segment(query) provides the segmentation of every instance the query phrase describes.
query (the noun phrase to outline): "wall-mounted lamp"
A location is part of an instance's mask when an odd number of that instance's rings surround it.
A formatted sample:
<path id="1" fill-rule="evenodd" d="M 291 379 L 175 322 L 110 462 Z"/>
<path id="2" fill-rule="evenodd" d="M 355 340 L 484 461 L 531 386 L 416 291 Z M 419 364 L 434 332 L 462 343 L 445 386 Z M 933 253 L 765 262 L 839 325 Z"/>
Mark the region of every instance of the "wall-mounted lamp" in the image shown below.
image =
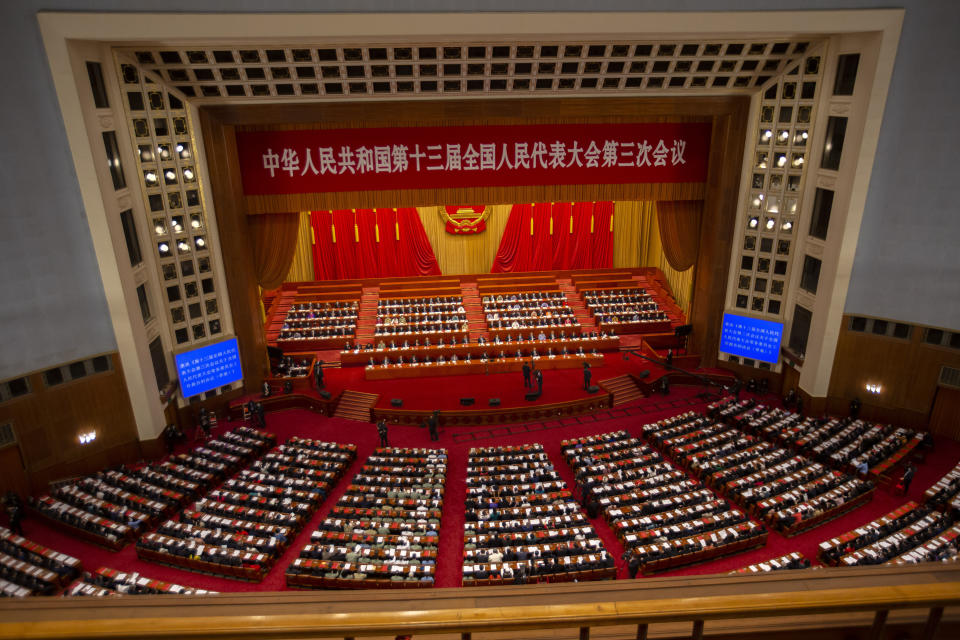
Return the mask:
<path id="1" fill-rule="evenodd" d="M 96 439 L 97 435 L 95 431 L 91 431 L 87 432 L 78 434 L 78 439 L 81 445 L 85 445 L 91 443 Z"/>

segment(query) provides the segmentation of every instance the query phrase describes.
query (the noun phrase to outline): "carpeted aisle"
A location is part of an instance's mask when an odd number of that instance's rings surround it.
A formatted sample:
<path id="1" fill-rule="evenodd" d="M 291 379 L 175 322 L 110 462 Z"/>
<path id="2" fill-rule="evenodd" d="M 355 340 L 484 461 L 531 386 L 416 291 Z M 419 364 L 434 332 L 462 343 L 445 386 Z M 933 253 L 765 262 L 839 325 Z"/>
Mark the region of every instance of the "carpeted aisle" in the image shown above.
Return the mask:
<path id="1" fill-rule="evenodd" d="M 651 397 L 600 414 L 536 424 L 442 429 L 439 443 L 432 443 L 425 428 L 391 426 L 389 433 L 390 445 L 406 447 L 441 447 L 449 450 L 446 491 L 445 492 L 436 587 L 459 587 L 461 581 L 466 461 L 470 448 L 541 442 L 558 472 L 574 490 L 573 473 L 562 456 L 560 441 L 572 437 L 625 429 L 640 438 L 642 424 L 705 406 L 696 396 L 700 388 L 675 387 L 669 397 Z M 260 584 L 253 584 L 175 569 L 137 560 L 133 544 L 115 553 L 76 540 L 31 514 L 23 521 L 27 537 L 52 548 L 80 558 L 88 571 L 103 566 L 140 573 L 160 580 L 224 592 L 285 590 L 284 570 L 296 556 L 378 443 L 375 425 L 325 417 L 300 409 L 267 414 L 268 429 L 282 442 L 293 436 L 357 444 L 357 460 Z M 872 502 L 838 519 L 790 540 L 772 532 L 765 548 L 696 566 L 679 569 L 661 575 L 686 575 L 724 572 L 798 550 L 814 561 L 818 543 L 887 513 L 909 499 L 920 500 L 922 492 L 960 460 L 960 443 L 938 439 L 937 446 L 919 468 L 907 499 L 878 490 Z M 601 517 L 591 521 L 607 548 L 617 561 L 619 578 L 627 577 L 620 544 Z M 522 392 L 519 374 L 510 377 L 510 385 Z M 436 396 L 439 391 L 421 380 L 416 382 Z M 570 373 L 582 388 L 581 373 L 573 369 Z M 456 396 L 460 391 L 441 389 L 439 394 Z M 231 427 L 222 421 L 220 431 Z"/>

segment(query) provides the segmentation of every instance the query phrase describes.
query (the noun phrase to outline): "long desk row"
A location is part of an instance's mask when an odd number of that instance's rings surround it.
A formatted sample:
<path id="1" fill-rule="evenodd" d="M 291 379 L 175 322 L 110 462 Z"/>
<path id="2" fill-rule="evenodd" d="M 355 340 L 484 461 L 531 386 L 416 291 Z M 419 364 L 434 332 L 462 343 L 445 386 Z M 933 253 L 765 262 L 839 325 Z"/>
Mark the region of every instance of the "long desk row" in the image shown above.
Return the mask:
<path id="1" fill-rule="evenodd" d="M 520 371 L 524 363 L 528 363 L 531 359 L 528 354 L 523 357 L 508 357 L 485 362 L 476 360 L 438 363 L 429 363 L 368 366 L 365 370 L 365 379 L 372 380 L 411 378 L 429 376 L 452 376 Z M 593 367 L 602 366 L 605 358 L 600 354 L 590 354 L 585 356 L 568 355 L 551 358 L 541 356 L 533 360 L 536 368 L 546 370 L 577 368 L 582 366 L 585 361 Z"/>
<path id="2" fill-rule="evenodd" d="M 574 500 L 539 443 L 513 447 L 474 448 L 470 450 L 467 469 L 468 505 L 465 515 L 463 586 L 541 581 L 564 581 L 611 578 L 615 576 L 615 561 L 608 553 L 579 506 Z"/>
<path id="3" fill-rule="evenodd" d="M 618 349 L 620 345 L 620 339 L 616 336 L 592 338 L 581 338 L 549 339 L 544 340 L 530 339 L 497 342 L 491 341 L 484 344 L 473 343 L 463 344 L 426 345 L 422 344 L 369 349 L 353 349 L 341 351 L 341 365 L 368 365 L 372 358 L 376 364 L 382 363 L 384 357 L 389 357 L 394 363 L 400 355 L 408 362 L 413 355 L 421 362 L 429 358 L 434 361 L 441 357 L 448 361 L 454 354 L 461 360 L 469 355 L 472 360 L 479 360 L 485 352 L 489 358 L 498 358 L 501 351 L 507 356 L 515 356 L 518 349 L 528 355 L 536 348 L 543 358 L 549 348 L 556 354 L 561 354 L 565 348 L 569 354 L 580 355 L 580 350 L 584 353 L 611 351 Z"/>
<path id="4" fill-rule="evenodd" d="M 352 482 L 295 560 L 285 570 L 287 586 L 305 588 L 416 588 L 433 586 L 436 572 L 437 545 L 446 470 L 446 451 L 441 449 L 380 448 L 370 456 Z"/>
<path id="5" fill-rule="evenodd" d="M 211 595 L 217 592 L 165 582 L 143 576 L 137 573 L 129 573 L 106 567 L 101 567 L 92 573 L 87 573 L 67 588 L 65 595 L 100 597 L 110 595 Z"/>
<path id="6" fill-rule="evenodd" d="M 142 557 L 192 569 L 251 580 L 259 580 L 275 561 L 342 475 L 355 456 L 356 446 L 295 438 L 265 454 L 241 474 L 183 511 L 179 521 L 166 521 L 157 533 L 180 541 L 172 543 L 161 539 L 141 539 L 136 551 Z M 246 561 L 239 554 L 255 554 L 256 560 Z M 258 432 L 254 431 L 248 437 L 254 441 Z M 198 541 L 202 541 L 202 548 L 196 549 Z M 302 479 L 306 484 L 296 483 Z"/>
<path id="7" fill-rule="evenodd" d="M 562 445 L 564 453 L 576 475 L 585 500 L 603 510 L 606 520 L 625 546 L 631 576 L 639 572 L 646 574 L 708 559 L 763 544 L 767 534 L 765 528 L 752 522 L 711 491 L 689 480 L 685 474 L 657 456 L 649 454 L 639 440 L 624 431 L 564 441 Z M 661 445 L 690 432 L 686 421 L 695 415 L 660 422 L 663 437 L 657 440 Z M 634 461 L 645 460 L 640 466 L 634 466 Z M 646 432 L 654 433 L 655 429 L 644 428 Z"/>

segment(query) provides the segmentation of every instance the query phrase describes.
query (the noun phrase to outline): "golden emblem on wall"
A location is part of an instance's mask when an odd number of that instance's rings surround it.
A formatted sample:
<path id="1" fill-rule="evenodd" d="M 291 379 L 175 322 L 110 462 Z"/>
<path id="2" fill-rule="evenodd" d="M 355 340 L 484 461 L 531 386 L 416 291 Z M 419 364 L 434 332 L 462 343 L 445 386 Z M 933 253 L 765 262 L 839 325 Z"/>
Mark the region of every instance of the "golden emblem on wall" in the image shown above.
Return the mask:
<path id="1" fill-rule="evenodd" d="M 475 234 L 484 231 L 486 227 L 485 223 L 488 214 L 484 205 L 467 206 L 463 205 L 445 206 L 441 208 L 441 215 L 446 223 L 445 228 L 448 233 L 459 235 Z"/>

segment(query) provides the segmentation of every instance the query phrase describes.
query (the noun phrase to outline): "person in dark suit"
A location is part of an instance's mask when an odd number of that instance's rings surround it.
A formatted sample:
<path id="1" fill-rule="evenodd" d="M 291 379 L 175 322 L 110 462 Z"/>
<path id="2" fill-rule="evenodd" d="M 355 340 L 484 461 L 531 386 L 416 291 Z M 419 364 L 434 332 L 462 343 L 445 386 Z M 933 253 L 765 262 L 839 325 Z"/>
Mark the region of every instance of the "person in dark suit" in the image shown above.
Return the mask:
<path id="1" fill-rule="evenodd" d="M 386 421 L 385 419 L 381 419 L 377 424 L 377 429 L 380 441 L 380 447 L 388 447 L 388 433 Z"/>
<path id="2" fill-rule="evenodd" d="M 542 393 L 543 383 L 543 374 L 541 369 L 537 369 L 535 373 L 535 377 L 537 384 L 537 391 L 538 395 Z"/>
<path id="3" fill-rule="evenodd" d="M 584 389 L 587 390 L 590 386 L 592 374 L 589 362 L 583 362 L 583 371 Z"/>
<path id="4" fill-rule="evenodd" d="M 438 421 L 438 417 L 439 411 L 435 410 L 427 420 L 428 424 L 429 433 L 431 441 L 439 441 Z"/>
<path id="5" fill-rule="evenodd" d="M 524 381 L 524 388 L 532 388 L 531 373 L 532 369 L 529 363 L 523 362 L 522 369 Z"/>
<path id="6" fill-rule="evenodd" d="M 905 496 L 908 491 L 913 478 L 916 471 L 916 467 L 912 463 L 908 463 L 905 470 L 901 480 L 901 483 L 903 486 Z"/>
<path id="7" fill-rule="evenodd" d="M 323 360 L 317 360 L 314 365 L 314 380 L 317 390 L 324 388 Z"/>

